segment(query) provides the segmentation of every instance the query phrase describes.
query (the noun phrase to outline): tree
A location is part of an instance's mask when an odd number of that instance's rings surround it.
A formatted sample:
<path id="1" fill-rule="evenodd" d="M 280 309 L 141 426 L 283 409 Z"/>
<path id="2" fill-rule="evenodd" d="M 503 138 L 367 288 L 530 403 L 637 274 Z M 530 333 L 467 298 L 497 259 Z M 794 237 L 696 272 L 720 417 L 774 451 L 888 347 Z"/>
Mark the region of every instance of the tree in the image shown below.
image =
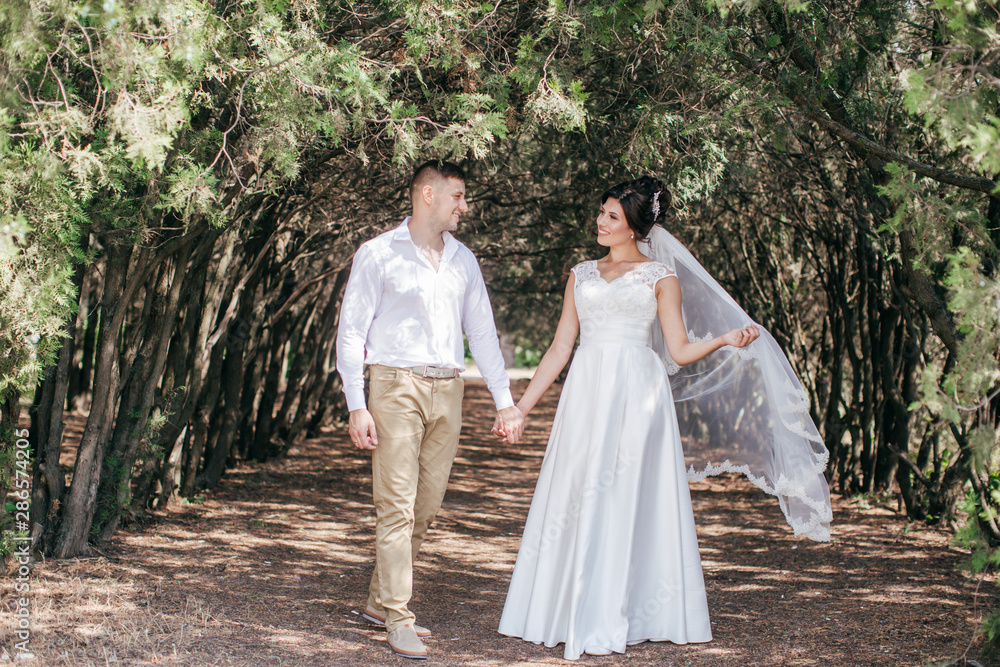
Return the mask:
<path id="1" fill-rule="evenodd" d="M 178 492 L 187 497 L 215 484 L 233 459 L 271 457 L 334 419 L 342 408 L 331 343 L 351 255 L 361 241 L 398 222 L 405 210 L 410 164 L 433 155 L 468 161 L 475 218 L 463 232 L 483 260 L 502 330 L 528 343 L 547 342 L 568 266 L 592 254 L 595 196 L 611 184 L 649 171 L 664 176 L 679 201 L 673 230 L 786 349 L 812 398 L 812 412 L 831 452 L 830 479 L 843 493 L 896 494 L 913 519 L 952 519 L 969 483 L 985 535 L 996 536 L 997 320 L 996 70 L 993 4 L 962 6 L 903 3 L 681 2 L 422 3 L 254 2 L 195 7 L 170 1 L 90 13 L 71 3 L 34 2 L 28 12 L 2 12 L 5 142 L 0 148 L 7 224 L 25 231 L 3 236 L 15 277 L 46 306 L 23 310 L 25 299 L 2 298 L 3 332 L 21 353 L 3 369 L 5 386 L 26 388 L 46 365 L 31 417 L 35 464 L 32 534 L 39 549 L 70 556 Z M 58 464 L 64 406 L 90 406 L 70 486 Z M 35 362 L 25 339 L 38 336 Z"/>
<path id="2" fill-rule="evenodd" d="M 36 547 L 62 557 L 76 554 L 112 533 L 123 516 L 216 482 L 231 457 L 269 457 L 331 419 L 340 400 L 336 376 L 329 373 L 339 297 L 355 242 L 387 214 L 383 205 L 358 208 L 357 193 L 375 188 L 399 201 L 401 169 L 421 152 L 482 157 L 508 131 L 497 100 L 511 86 L 497 72 L 481 77 L 481 56 L 465 47 L 496 24 L 479 6 L 454 5 L 427 12 L 416 5 L 280 3 L 202 6 L 174 2 L 106 4 L 101 12 L 71 2 L 40 2 L 2 8 L 4 116 L 10 139 L 2 145 L 9 206 L 4 225 L 35 226 L 5 238 L 20 281 L 48 301 L 24 324 L 4 330 L 22 351 L 29 335 L 39 336 L 40 364 L 23 351 L 3 369 L 7 403 L 16 407 L 19 393 L 47 367 L 35 396 L 31 432 L 35 458 L 32 534 Z M 62 415 L 68 400 L 90 408 L 68 488 L 58 462 L 62 444 Z M 5 319 L 25 305 L 10 297 L 2 304 Z M 561 96 L 549 90 L 545 118 L 559 120 L 550 108 Z M 496 87 L 495 95 L 475 92 L 480 85 Z M 71 298 L 89 306 L 73 314 Z M 43 209 L 44 227 L 29 214 Z M 518 8 L 503 21 L 520 21 Z M 496 43 L 502 52 L 517 42 Z"/>

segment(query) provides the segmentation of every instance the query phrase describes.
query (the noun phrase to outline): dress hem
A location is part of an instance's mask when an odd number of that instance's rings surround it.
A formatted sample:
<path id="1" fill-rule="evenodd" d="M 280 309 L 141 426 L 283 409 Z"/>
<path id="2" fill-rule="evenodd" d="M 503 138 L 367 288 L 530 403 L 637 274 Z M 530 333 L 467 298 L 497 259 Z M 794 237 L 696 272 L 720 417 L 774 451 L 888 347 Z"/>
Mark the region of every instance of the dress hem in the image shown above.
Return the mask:
<path id="1" fill-rule="evenodd" d="M 693 639 L 682 641 L 666 638 L 647 638 L 626 640 L 626 646 L 624 650 L 612 649 L 594 646 L 581 649 L 575 656 L 570 653 L 564 652 L 564 659 L 574 660 L 584 655 L 597 655 L 624 654 L 629 647 L 648 642 L 661 643 L 668 642 L 680 646 L 691 644 L 707 643 L 713 640 L 712 635 L 705 639 Z M 547 648 L 555 648 L 561 644 L 565 645 L 565 640 L 551 642 L 544 640 L 529 639 L 518 635 L 498 631 L 501 635 L 529 642 L 533 644 Z M 593 654 L 588 651 L 595 651 Z M 602 651 L 602 653 L 595 652 Z"/>

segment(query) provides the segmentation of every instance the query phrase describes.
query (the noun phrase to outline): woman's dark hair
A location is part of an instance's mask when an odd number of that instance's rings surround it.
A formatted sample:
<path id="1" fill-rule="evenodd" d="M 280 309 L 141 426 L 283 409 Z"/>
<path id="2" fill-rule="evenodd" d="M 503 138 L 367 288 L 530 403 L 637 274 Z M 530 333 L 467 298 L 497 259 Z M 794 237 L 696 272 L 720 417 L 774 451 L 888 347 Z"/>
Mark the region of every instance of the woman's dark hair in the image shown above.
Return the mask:
<path id="1" fill-rule="evenodd" d="M 654 225 L 665 218 L 665 213 L 671 202 L 671 194 L 660 180 L 649 176 L 644 176 L 637 179 L 616 185 L 603 193 L 601 200 L 603 205 L 610 197 L 618 200 L 624 212 L 627 224 L 634 233 L 637 241 L 644 240 Z M 654 216 L 654 200 L 658 208 Z"/>

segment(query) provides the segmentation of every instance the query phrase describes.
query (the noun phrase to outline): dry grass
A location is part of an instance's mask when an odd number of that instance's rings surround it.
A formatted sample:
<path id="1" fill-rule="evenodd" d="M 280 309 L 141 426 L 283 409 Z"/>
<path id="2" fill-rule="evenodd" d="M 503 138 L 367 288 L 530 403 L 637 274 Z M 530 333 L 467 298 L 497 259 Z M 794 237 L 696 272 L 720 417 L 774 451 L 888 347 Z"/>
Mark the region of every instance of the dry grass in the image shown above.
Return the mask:
<path id="1" fill-rule="evenodd" d="M 37 563 L 31 590 L 33 660 L 17 661 L 25 665 L 412 665 L 388 653 L 383 632 L 360 619 L 371 569 L 373 524 L 368 458 L 348 446 L 343 432 L 333 431 L 273 462 L 238 467 L 199 504 L 176 502 L 144 525 L 127 527 L 94 558 Z M 993 603 L 996 588 L 989 582 L 976 599 L 975 584 L 954 568 L 961 555 L 949 546 L 947 533 L 912 525 L 892 509 L 835 498 L 834 542 L 820 545 L 791 538 L 775 502 L 737 478 L 716 478 L 692 486 L 715 640 L 703 645 L 642 644 L 622 656 L 583 658 L 586 665 L 918 665 L 963 654 L 985 606 Z M 468 383 L 464 437 L 442 513 L 431 531 L 415 572 L 417 621 L 432 628 L 429 665 L 562 665 L 561 649 L 549 649 L 499 635 L 496 628 L 557 396 L 549 396 L 523 443 L 511 448 L 488 439 L 490 402 L 483 385 Z M 0 663 L 11 646 L 12 580 L 2 579 Z"/>
<path id="2" fill-rule="evenodd" d="M 167 602 L 159 598 L 159 587 L 150 587 L 130 579 L 127 568 L 119 568 L 105 557 L 40 564 L 36 571 L 40 575 L 32 583 L 32 632 L 31 647 L 36 660 L 17 660 L 19 664 L 67 665 L 148 664 L 191 664 L 189 658 L 225 631 L 227 620 L 212 610 L 205 598 L 191 595 L 181 601 Z M 112 576 L 101 574 L 117 570 Z"/>

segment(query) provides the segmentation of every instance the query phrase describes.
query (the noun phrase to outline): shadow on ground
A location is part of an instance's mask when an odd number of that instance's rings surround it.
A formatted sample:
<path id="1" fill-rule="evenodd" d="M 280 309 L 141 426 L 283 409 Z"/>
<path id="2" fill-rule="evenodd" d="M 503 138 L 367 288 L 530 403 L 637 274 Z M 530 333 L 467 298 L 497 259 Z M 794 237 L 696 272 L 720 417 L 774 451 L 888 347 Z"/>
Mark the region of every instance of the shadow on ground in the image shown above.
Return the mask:
<path id="1" fill-rule="evenodd" d="M 412 665 L 388 653 L 383 632 L 360 619 L 373 557 L 369 458 L 350 446 L 343 431 L 333 430 L 292 450 L 285 459 L 230 470 L 220 487 L 189 503 L 178 502 L 146 524 L 125 529 L 94 558 L 38 563 L 32 585 L 32 646 L 37 658 L 21 664 L 68 665 Z M 984 585 L 976 605 L 976 584 L 954 569 L 962 554 L 948 547 L 948 534 L 909 524 L 893 510 L 836 497 L 833 543 L 819 544 L 792 538 L 776 502 L 738 477 L 721 477 L 691 485 L 715 638 L 704 645 L 643 644 L 630 648 L 627 656 L 585 657 L 580 663 L 591 665 L 918 665 L 963 654 L 973 636 L 984 604 L 991 604 L 995 586 Z M 434 665 L 543 665 L 563 663 L 561 648 L 549 649 L 499 635 L 496 629 L 557 396 L 549 396 L 535 414 L 525 439 L 514 447 L 489 439 L 493 407 L 482 382 L 467 382 L 463 441 L 442 511 L 425 544 L 415 573 L 416 593 L 411 609 L 435 634 L 427 643 Z M 4 607 L 11 605 L 10 580 L 4 580 Z M 3 636 L 10 636 L 10 614 L 3 614 Z"/>

